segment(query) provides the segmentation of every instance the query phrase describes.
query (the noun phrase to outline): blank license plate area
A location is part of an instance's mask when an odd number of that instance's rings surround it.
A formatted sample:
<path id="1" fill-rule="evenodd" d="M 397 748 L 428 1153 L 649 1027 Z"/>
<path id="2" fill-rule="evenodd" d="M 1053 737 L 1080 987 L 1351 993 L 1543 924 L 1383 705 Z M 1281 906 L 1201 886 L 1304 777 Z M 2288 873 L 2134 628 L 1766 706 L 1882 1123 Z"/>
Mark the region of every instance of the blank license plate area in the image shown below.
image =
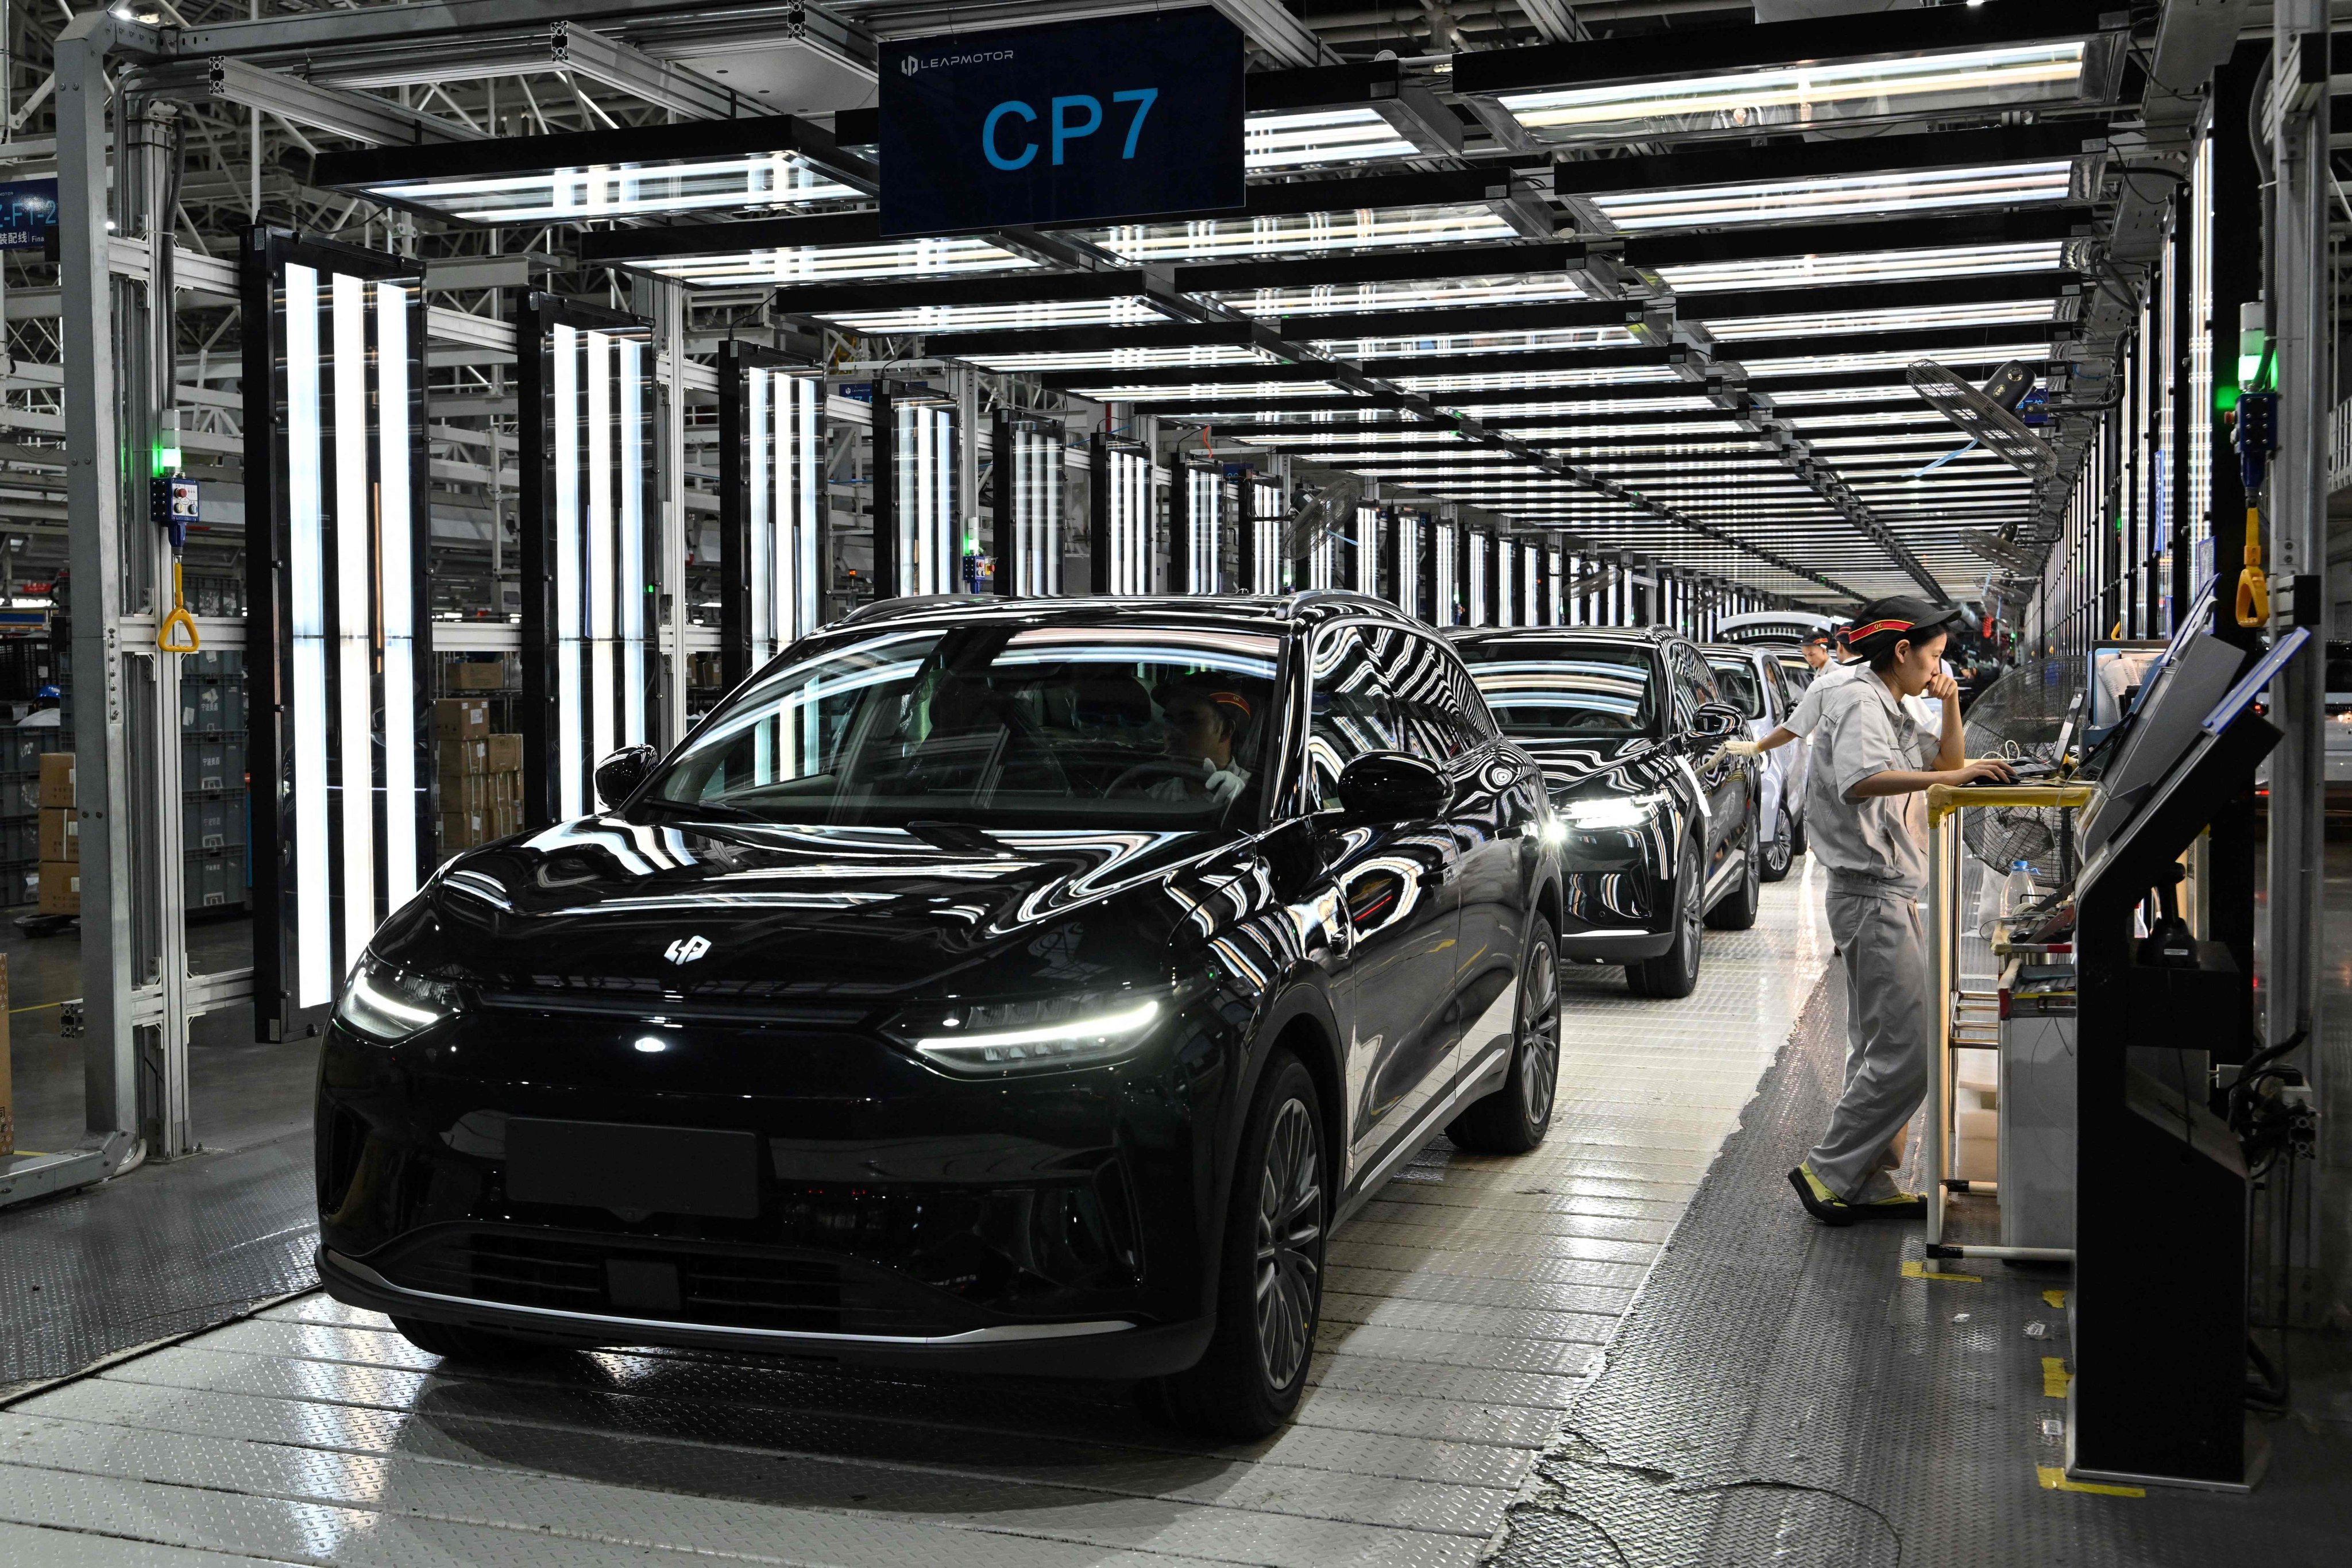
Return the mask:
<path id="1" fill-rule="evenodd" d="M 753 1132 L 515 1118 L 507 1126 L 507 1193 L 511 1201 L 730 1218 L 754 1218 L 759 1215 L 761 1142 Z"/>

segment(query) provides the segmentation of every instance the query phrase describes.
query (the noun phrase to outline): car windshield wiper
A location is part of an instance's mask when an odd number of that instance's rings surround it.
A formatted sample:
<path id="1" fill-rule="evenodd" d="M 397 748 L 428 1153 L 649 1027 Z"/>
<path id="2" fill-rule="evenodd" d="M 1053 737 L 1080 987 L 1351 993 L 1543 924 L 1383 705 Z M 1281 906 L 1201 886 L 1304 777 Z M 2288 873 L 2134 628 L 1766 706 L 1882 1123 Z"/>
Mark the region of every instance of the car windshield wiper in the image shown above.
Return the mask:
<path id="1" fill-rule="evenodd" d="M 901 825 L 908 834 L 938 847 L 954 851 L 988 853 L 1002 858 L 1013 858 L 1019 852 L 975 826 L 937 819 L 913 819 Z"/>
<path id="2" fill-rule="evenodd" d="M 770 819 L 747 808 L 715 800 L 681 801 L 654 795 L 635 804 L 641 806 L 656 808 L 680 816 L 695 817 L 713 817 L 724 820 L 768 823 Z"/>

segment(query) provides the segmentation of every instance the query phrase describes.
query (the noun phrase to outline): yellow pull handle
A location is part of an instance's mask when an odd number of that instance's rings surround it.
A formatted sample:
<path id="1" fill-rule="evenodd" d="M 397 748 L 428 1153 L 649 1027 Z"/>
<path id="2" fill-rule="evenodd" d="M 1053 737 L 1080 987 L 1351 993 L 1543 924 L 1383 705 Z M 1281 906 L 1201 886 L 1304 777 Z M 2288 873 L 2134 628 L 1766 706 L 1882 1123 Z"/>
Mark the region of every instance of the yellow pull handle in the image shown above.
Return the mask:
<path id="1" fill-rule="evenodd" d="M 200 643 L 196 628 L 183 602 L 183 565 L 176 556 L 173 562 L 173 606 L 159 626 L 158 647 L 161 651 L 178 654 L 192 654 L 199 651 Z M 185 633 L 185 644 L 175 642 L 173 635 L 175 628 Z"/>
<path id="2" fill-rule="evenodd" d="M 2265 626 L 2270 618 L 2270 606 L 2259 530 L 2259 514 L 2257 509 L 2250 507 L 2247 513 L 2243 567 L 2237 587 L 2235 616 L 2239 626 L 2249 628 Z"/>

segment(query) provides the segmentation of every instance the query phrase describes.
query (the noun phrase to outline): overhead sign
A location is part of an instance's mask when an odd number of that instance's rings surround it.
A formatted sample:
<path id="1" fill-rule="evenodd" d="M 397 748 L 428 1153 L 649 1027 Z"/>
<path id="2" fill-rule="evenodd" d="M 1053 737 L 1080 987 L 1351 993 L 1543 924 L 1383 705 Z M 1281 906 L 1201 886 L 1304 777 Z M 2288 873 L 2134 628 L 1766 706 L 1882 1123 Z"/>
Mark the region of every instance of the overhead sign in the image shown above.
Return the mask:
<path id="1" fill-rule="evenodd" d="M 880 74 L 881 232 L 896 238 L 1235 209 L 1244 204 L 1243 34 L 1213 9 L 1194 8 L 1051 26 L 904 40 L 884 45 Z"/>
<path id="2" fill-rule="evenodd" d="M 58 182 L 53 178 L 0 184 L 0 249 L 39 249 L 45 246 L 47 236 L 57 221 Z"/>

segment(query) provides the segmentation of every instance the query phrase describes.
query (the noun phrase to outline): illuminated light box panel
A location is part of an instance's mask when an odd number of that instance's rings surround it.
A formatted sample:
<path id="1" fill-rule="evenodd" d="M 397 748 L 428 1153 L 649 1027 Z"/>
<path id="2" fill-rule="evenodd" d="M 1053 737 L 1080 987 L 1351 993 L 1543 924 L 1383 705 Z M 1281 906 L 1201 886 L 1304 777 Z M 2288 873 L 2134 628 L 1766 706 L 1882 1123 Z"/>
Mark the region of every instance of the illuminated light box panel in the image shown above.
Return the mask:
<path id="1" fill-rule="evenodd" d="M 1240 489 L 1243 511 L 1238 529 L 1239 561 L 1236 567 L 1242 592 L 1259 595 L 1277 595 L 1283 591 L 1284 563 L 1282 542 L 1288 512 L 1282 483 L 1276 479 L 1253 475 Z"/>
<path id="2" fill-rule="evenodd" d="M 1214 595 L 1222 590 L 1226 485 L 1221 464 L 1184 464 L 1184 496 L 1182 507 L 1171 512 L 1171 523 L 1181 530 L 1180 538 L 1171 539 L 1171 563 L 1181 563 L 1182 575 L 1178 590 L 1191 595 Z"/>
<path id="3" fill-rule="evenodd" d="M 520 491 L 524 789 L 526 817 L 533 826 L 567 820 L 598 809 L 592 782 L 596 763 L 617 749 L 645 743 L 656 733 L 660 689 L 654 563 L 659 560 L 658 513 L 653 496 L 654 354 L 646 321 L 531 292 L 517 301 L 519 444 L 523 454 Z"/>
<path id="4" fill-rule="evenodd" d="M 1153 463 L 1148 449 L 1096 434 L 1090 448 L 1089 521 L 1091 589 L 1097 595 L 1136 595 L 1152 593 L 1156 525 Z"/>
<path id="5" fill-rule="evenodd" d="M 1424 520 L 1408 509 L 1391 509 L 1383 535 L 1384 570 L 1392 601 L 1407 614 L 1428 620 L 1423 590 L 1428 576 L 1426 556 L 1427 526 Z"/>
<path id="6" fill-rule="evenodd" d="M 1462 625 L 1463 606 L 1459 584 L 1462 577 L 1461 543 L 1456 523 L 1441 520 L 1429 526 L 1428 553 L 1433 601 L 1431 619 L 1439 626 Z"/>
<path id="7" fill-rule="evenodd" d="M 1061 595 L 1066 436 L 1058 423 L 1014 418 L 999 409 L 991 438 L 996 590 L 1007 597 L 1047 597 Z"/>
<path id="8" fill-rule="evenodd" d="M 1490 625 L 1488 611 L 1488 584 L 1493 539 L 1481 531 L 1468 531 L 1465 535 L 1465 595 L 1466 624 L 1475 626 Z"/>
<path id="9" fill-rule="evenodd" d="M 433 854 L 429 702 L 430 628 L 426 571 L 424 300 L 413 263 L 402 258 L 259 228 L 249 232 L 240 258 L 246 342 L 245 468 L 250 517 L 247 590 L 254 683 L 250 724 L 257 1038 L 269 1041 L 316 1032 L 379 921 L 413 897 Z"/>
<path id="10" fill-rule="evenodd" d="M 1378 504 L 1358 504 L 1351 534 L 1342 542 L 1346 556 L 1347 588 L 1375 597 L 1380 595 L 1381 547 L 1384 519 Z"/>
<path id="11" fill-rule="evenodd" d="M 925 385 L 877 380 L 873 384 L 873 578 L 877 599 L 966 592 L 962 571 L 962 542 L 957 524 L 957 411 L 953 403 Z"/>
<path id="12" fill-rule="evenodd" d="M 763 346 L 729 341 L 719 353 L 721 678 L 730 689 L 819 625 L 825 498 L 823 406 L 826 392 L 820 371 Z"/>

